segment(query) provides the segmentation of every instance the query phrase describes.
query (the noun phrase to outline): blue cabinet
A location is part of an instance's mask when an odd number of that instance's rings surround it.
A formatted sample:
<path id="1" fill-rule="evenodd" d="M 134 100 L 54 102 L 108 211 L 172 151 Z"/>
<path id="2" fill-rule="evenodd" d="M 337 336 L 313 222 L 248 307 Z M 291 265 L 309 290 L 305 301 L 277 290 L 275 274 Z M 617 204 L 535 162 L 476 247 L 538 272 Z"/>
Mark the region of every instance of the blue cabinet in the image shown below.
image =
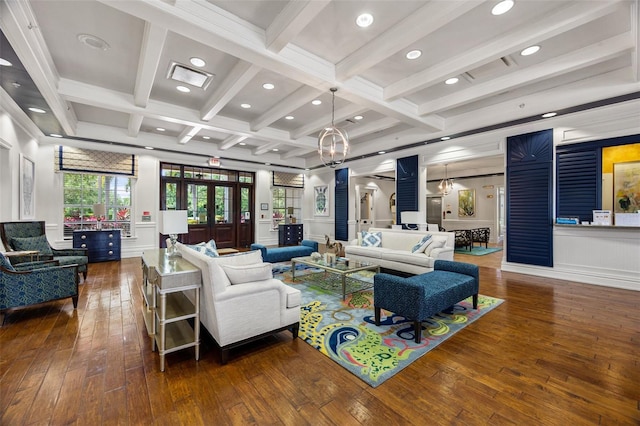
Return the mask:
<path id="1" fill-rule="evenodd" d="M 77 230 L 73 232 L 73 248 L 86 248 L 88 251 L 88 259 L 89 263 L 107 261 L 120 260 L 121 256 L 121 234 L 119 229 L 108 229 L 106 230 Z"/>

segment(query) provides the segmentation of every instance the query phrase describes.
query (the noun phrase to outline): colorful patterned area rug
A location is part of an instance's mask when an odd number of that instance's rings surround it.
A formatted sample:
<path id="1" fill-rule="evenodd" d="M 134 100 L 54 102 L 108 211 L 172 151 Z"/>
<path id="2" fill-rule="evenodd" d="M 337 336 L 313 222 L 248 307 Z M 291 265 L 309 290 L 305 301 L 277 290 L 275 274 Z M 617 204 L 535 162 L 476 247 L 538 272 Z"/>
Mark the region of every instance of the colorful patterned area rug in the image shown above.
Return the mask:
<path id="1" fill-rule="evenodd" d="M 491 297 L 479 295 L 479 310 L 473 310 L 470 298 L 455 305 L 452 312 L 438 314 L 423 323 L 423 335 L 421 344 L 414 343 L 413 324 L 400 316 L 383 311 L 380 327 L 375 325 L 373 303 L 373 272 L 363 271 L 347 278 L 347 291 L 356 291 L 342 300 L 340 278 L 336 275 L 303 265 L 296 265 L 296 281 L 291 281 L 291 265 L 283 263 L 274 264 L 274 277 L 280 279 L 285 283 L 301 290 L 302 300 L 300 338 L 373 387 L 378 386 L 466 326 L 501 304 L 503 300 Z"/>

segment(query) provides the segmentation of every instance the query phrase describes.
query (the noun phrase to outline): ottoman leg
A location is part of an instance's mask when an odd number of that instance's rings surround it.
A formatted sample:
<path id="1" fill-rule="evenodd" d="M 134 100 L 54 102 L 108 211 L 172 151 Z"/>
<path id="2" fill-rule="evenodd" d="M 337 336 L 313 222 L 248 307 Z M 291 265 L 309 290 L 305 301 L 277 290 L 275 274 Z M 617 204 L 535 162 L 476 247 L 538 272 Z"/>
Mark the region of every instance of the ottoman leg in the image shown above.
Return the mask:
<path id="1" fill-rule="evenodd" d="M 473 295 L 473 309 L 477 309 L 478 307 L 478 293 L 477 293 Z"/>
<path id="2" fill-rule="evenodd" d="M 381 308 L 379 307 L 374 307 L 375 319 L 375 325 L 378 326 L 380 325 Z"/>
<path id="3" fill-rule="evenodd" d="M 421 341 L 421 335 L 422 331 L 421 322 L 422 321 L 416 320 L 414 322 L 414 331 L 415 341 L 416 343 L 420 343 Z"/>

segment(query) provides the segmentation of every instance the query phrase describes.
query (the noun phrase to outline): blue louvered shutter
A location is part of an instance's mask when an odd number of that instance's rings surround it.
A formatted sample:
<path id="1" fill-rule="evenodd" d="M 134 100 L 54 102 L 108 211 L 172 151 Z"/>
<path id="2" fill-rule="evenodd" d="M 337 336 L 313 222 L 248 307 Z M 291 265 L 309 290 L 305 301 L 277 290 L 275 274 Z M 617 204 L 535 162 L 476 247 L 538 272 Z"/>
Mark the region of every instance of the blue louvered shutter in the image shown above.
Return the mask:
<path id="1" fill-rule="evenodd" d="M 349 195 L 348 168 L 340 169 L 335 171 L 335 240 L 348 241 L 348 221 L 349 213 L 348 209 L 349 203 Z"/>
<path id="2" fill-rule="evenodd" d="M 592 221 L 592 210 L 600 209 L 602 205 L 601 186 L 600 182 L 601 176 L 601 149 L 597 147 L 591 147 L 586 150 L 579 150 L 574 147 L 557 149 L 556 154 L 557 163 L 556 182 L 556 195 L 557 217 L 579 217 L 581 221 Z"/>
<path id="3" fill-rule="evenodd" d="M 507 138 L 507 204 L 506 208 L 507 220 L 507 261 L 510 262 L 553 267 L 553 226 L 552 203 L 552 165 L 553 133 L 551 129 Z"/>
<path id="4" fill-rule="evenodd" d="M 396 223 L 400 223 L 401 212 L 406 211 L 418 211 L 418 194 L 419 190 L 418 171 L 418 155 L 407 157 L 397 159 L 396 170 Z"/>

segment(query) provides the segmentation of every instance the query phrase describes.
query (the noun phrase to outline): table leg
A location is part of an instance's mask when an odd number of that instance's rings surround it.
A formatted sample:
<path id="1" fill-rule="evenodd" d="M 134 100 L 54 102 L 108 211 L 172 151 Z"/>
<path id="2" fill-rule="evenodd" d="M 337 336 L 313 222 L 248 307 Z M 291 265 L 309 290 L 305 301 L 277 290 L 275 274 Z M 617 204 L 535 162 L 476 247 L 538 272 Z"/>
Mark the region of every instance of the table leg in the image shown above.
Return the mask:
<path id="1" fill-rule="evenodd" d="M 195 349 L 195 359 L 199 361 L 200 352 L 199 354 L 200 344 L 200 318 L 199 320 L 200 315 L 199 311 L 200 303 L 200 289 L 196 287 L 195 292 L 195 302 L 196 316 L 194 320 L 194 327 Z"/>
<path id="2" fill-rule="evenodd" d="M 165 343 L 166 345 L 165 336 L 165 324 L 166 302 L 166 294 L 161 294 L 160 298 L 159 327 L 158 333 L 159 335 L 159 343 L 160 367 L 160 371 L 165 371 Z"/>
<path id="3" fill-rule="evenodd" d="M 346 298 L 346 274 L 341 274 L 342 284 L 342 292 L 343 296 L 342 300 L 344 301 Z"/>
<path id="4" fill-rule="evenodd" d="M 295 273 L 296 267 L 295 269 L 296 263 L 296 262 L 292 260 L 292 281 L 295 281 Z"/>

